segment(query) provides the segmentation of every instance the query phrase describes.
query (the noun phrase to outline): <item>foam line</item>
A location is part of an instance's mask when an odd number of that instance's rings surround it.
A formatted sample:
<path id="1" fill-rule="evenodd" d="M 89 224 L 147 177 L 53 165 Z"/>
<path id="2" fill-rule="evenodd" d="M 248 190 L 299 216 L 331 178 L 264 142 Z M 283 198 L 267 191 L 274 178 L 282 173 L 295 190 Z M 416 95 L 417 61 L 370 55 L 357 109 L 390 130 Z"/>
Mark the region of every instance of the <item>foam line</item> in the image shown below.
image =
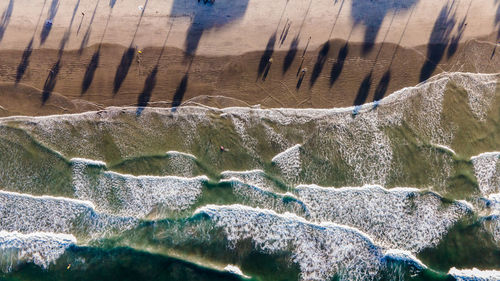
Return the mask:
<path id="1" fill-rule="evenodd" d="M 110 231 L 127 229 L 133 226 L 137 223 L 134 219 L 122 217 L 115 217 L 95 212 L 92 204 L 86 201 L 65 198 L 46 196 L 34 196 L 12 192 L 0 191 L 0 229 L 8 231 L 16 231 L 21 233 L 42 232 L 65 233 L 70 233 L 81 236 L 90 236 L 87 238 L 101 237 Z"/>
<path id="2" fill-rule="evenodd" d="M 171 156 L 181 156 L 193 159 L 194 160 L 198 159 L 192 154 L 176 151 L 168 151 L 167 150 L 166 155 Z"/>
<path id="3" fill-rule="evenodd" d="M 197 198 L 201 195 L 203 182 L 208 181 L 207 176 L 200 176 L 192 178 L 179 177 L 175 176 L 136 176 L 109 171 L 94 173 L 86 163 L 82 162 L 73 165 L 73 185 L 75 189 L 75 195 L 81 199 L 91 201 L 95 204 L 96 210 L 110 214 L 139 218 L 143 218 L 155 210 L 179 212 L 188 209 L 195 203 Z"/>
<path id="4" fill-rule="evenodd" d="M 235 265 L 229 264 L 224 268 L 224 271 L 226 271 L 240 276 L 247 279 L 250 279 L 251 277 L 244 274 L 243 273 L 240 268 Z"/>
<path id="5" fill-rule="evenodd" d="M 18 265 L 25 262 L 30 262 L 42 267 L 42 268 L 46 268 L 61 256 L 69 246 L 76 243 L 76 239 L 73 235 L 41 232 L 37 232 L 26 234 L 15 232 L 9 232 L 1 230 L 0 233 L 0 267 L 3 272 L 9 272 L 15 268 Z"/>
<path id="6" fill-rule="evenodd" d="M 452 276 L 459 281 L 496 281 L 500 280 L 500 271 L 494 270 L 480 270 L 476 268 L 470 269 L 458 269 L 454 267 L 449 270 L 448 274 Z"/>
<path id="7" fill-rule="evenodd" d="M 318 222 L 329 221 L 351 226 L 366 232 L 384 247 L 402 249 L 416 253 L 426 248 L 435 246 L 446 233 L 451 226 L 464 216 L 472 212 L 468 204 L 456 202 L 450 205 L 443 205 L 442 198 L 437 194 L 430 192 L 423 193 L 413 188 L 402 188 L 386 189 L 377 185 L 368 185 L 360 187 L 326 188 L 313 185 L 299 185 L 296 190 L 298 199 L 304 203 L 308 210 L 312 221 Z"/>
<path id="8" fill-rule="evenodd" d="M 385 252 L 384 257 L 385 259 L 389 259 L 402 261 L 413 265 L 420 270 L 427 269 L 428 267 L 424 264 L 415 256 L 411 253 L 412 252 L 396 249 L 390 249 Z"/>
<path id="9" fill-rule="evenodd" d="M 342 279 L 371 280 L 383 267 L 383 255 L 380 248 L 374 245 L 369 237 L 356 229 L 335 224 L 314 224 L 292 214 L 278 214 L 274 211 L 238 205 L 222 206 L 209 205 L 198 209 L 195 213 L 202 213 L 208 215 L 218 226 L 224 229 L 228 241 L 234 245 L 239 241 L 251 239 L 257 249 L 267 253 L 273 253 L 292 250 L 292 260 L 299 265 L 301 271 L 300 280 L 327 280 L 338 273 Z"/>
<path id="10" fill-rule="evenodd" d="M 478 181 L 479 188 L 483 195 L 488 195 L 492 193 L 500 192 L 500 171 L 499 162 L 500 152 L 486 152 L 470 158 L 474 166 L 475 175 Z"/>

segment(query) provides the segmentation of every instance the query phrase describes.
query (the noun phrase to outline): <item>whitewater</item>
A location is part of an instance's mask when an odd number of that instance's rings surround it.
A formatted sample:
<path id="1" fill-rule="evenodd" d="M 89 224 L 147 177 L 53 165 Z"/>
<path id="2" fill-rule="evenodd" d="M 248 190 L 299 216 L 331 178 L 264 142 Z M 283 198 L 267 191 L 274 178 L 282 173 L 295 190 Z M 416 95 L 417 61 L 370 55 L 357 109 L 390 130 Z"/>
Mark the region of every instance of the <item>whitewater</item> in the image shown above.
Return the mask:
<path id="1" fill-rule="evenodd" d="M 33 264 L 49 271 L 70 264 L 84 265 L 94 251 L 105 251 L 119 247 L 176 258 L 237 278 L 260 280 L 259 273 L 248 261 L 253 254 L 270 259 L 300 280 L 443 280 L 449 277 L 459 280 L 499 280 L 498 255 L 500 248 L 500 134 L 497 124 L 500 109 L 499 74 L 456 73 L 441 73 L 416 86 L 402 89 L 379 101 L 356 108 L 308 109 L 214 108 L 183 105 L 174 111 L 168 108 L 145 108 L 139 117 L 133 107 L 110 107 L 101 111 L 37 117 L 20 116 L 0 118 L 0 251 L 0 268 L 6 275 L 25 264 Z M 469 234 L 477 238 L 486 256 L 495 258 L 475 263 L 482 253 L 471 252 L 469 258 L 453 252 L 449 245 L 457 242 L 462 249 L 475 245 Z M 439 262 L 435 258 L 444 252 L 457 258 Z M 456 107 L 464 111 L 455 115 Z"/>

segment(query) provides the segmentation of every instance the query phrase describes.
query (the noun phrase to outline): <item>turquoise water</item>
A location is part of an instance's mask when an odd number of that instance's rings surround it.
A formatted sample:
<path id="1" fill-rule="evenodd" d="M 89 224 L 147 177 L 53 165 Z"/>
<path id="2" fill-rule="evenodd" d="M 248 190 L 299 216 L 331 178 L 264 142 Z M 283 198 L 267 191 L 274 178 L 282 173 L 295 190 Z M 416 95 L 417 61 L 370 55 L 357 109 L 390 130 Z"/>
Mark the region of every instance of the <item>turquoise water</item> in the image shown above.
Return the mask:
<path id="1" fill-rule="evenodd" d="M 12 280 L 409 280 L 454 280 L 466 275 L 498 276 L 500 259 L 500 169 L 498 149 L 500 145 L 500 89 L 497 75 L 453 73 L 439 75 L 418 86 L 404 89 L 382 100 L 377 107 L 367 103 L 355 117 L 350 109 L 273 109 L 180 107 L 175 112 L 162 108 L 147 108 L 137 117 L 135 108 L 109 108 L 100 112 L 42 117 L 14 117 L 0 119 L 0 251 L 1 279 Z M 477 267 L 477 272 L 459 271 Z"/>

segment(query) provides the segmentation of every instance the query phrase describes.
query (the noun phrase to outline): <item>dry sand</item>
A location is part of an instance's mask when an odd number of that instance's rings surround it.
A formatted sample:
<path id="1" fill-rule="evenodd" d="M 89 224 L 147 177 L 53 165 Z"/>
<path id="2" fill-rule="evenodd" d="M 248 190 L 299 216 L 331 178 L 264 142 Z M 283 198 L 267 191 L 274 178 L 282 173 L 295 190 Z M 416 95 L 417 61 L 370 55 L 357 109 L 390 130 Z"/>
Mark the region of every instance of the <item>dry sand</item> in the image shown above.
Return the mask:
<path id="1" fill-rule="evenodd" d="M 500 72 L 500 49 L 497 44 L 500 27 L 500 1 L 482 0 L 437 1 L 433 0 L 275 0 L 217 0 L 212 7 L 194 0 L 152 0 L 146 1 L 126 0 L 5 0 L 0 3 L 0 67 L 0 115 L 27 114 L 38 115 L 89 110 L 111 105 L 137 105 L 162 106 L 190 102 L 222 107 L 260 104 L 267 107 L 329 107 L 348 106 L 377 99 L 403 87 L 414 85 L 434 74 L 444 71 Z M 307 67 L 302 84 L 297 73 Z M 44 22 L 52 18 L 50 29 Z M 194 56 L 186 55 L 185 50 Z"/>
<path id="2" fill-rule="evenodd" d="M 291 23 L 287 40 L 283 47 L 288 47 L 292 38 L 300 33 L 299 49 L 305 47 L 308 38 L 312 36 L 310 46 L 314 49 L 329 39 L 341 39 L 353 42 L 364 42 L 365 33 L 376 33 L 376 42 L 382 42 L 390 24 L 390 31 L 385 41 L 398 44 L 402 31 L 406 33 L 400 44 L 405 47 L 412 47 L 427 44 L 436 20 L 447 4 L 450 8 L 450 16 L 456 23 L 453 28 L 456 32 L 460 21 L 465 18 L 466 24 L 461 40 L 482 37 L 498 31 L 498 1 L 486 0 L 308 0 L 217 0 L 213 6 L 200 5 L 197 0 L 149 0 L 135 38 L 133 37 L 142 12 L 138 7 L 145 4 L 145 0 L 110 0 L 116 3 L 112 9 L 109 0 L 2 0 L 0 6 L 0 11 L 7 10 L 9 1 L 13 2 L 12 15 L 0 45 L 2 49 L 24 49 L 37 28 L 34 46 L 39 47 L 41 30 L 44 21 L 50 17 L 50 11 L 55 11 L 52 29 L 43 47 L 56 49 L 60 47 L 60 41 L 73 19 L 71 34 L 66 49 L 80 49 L 82 39 L 90 28 L 88 45 L 99 43 L 104 32 L 108 18 L 111 15 L 103 42 L 128 46 L 132 41 L 141 48 L 150 47 L 161 47 L 170 25 L 174 24 L 167 45 L 183 49 L 188 29 L 193 25 L 197 28 L 204 29 L 197 53 L 201 55 L 240 55 L 244 53 L 264 49 L 271 34 L 277 31 L 279 36 L 288 18 Z"/>

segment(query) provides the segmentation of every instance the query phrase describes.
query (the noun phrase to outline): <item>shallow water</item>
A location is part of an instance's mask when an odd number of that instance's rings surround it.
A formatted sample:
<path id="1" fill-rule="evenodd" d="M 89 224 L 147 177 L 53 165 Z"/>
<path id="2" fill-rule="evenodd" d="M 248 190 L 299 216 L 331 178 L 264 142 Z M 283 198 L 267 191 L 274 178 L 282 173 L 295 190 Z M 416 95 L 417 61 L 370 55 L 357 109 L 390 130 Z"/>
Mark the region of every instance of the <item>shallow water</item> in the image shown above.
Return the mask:
<path id="1" fill-rule="evenodd" d="M 494 277 L 500 269 L 500 153 L 500 89 L 497 75 L 451 73 L 439 75 L 415 87 L 403 89 L 374 104 L 365 104 L 355 116 L 352 109 L 284 109 L 179 107 L 176 111 L 160 108 L 145 108 L 139 117 L 135 108 L 109 108 L 100 112 L 42 117 L 13 117 L 0 119 L 0 224 L 2 280 L 83 280 L 117 276 L 122 280 L 451 280 L 478 275 Z"/>

